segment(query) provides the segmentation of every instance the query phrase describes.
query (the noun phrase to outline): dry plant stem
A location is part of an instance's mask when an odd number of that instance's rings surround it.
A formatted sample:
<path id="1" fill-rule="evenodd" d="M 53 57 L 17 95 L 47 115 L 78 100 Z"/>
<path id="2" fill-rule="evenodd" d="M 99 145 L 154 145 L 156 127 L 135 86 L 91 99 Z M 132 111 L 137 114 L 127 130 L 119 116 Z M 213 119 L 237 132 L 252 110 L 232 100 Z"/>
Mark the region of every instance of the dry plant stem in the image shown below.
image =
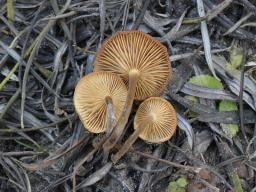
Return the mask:
<path id="1" fill-rule="evenodd" d="M 113 129 L 114 115 L 114 111 L 112 98 L 108 96 L 105 99 L 107 106 L 107 126 L 106 133 L 102 139 L 98 142 L 96 146 L 94 146 L 94 149 L 79 162 L 77 166 L 75 166 L 72 177 L 73 185 L 73 192 L 77 191 L 76 190 L 76 174 L 80 167 L 101 147 L 111 133 L 112 129 Z M 107 160 L 108 154 L 109 151 L 105 151 L 104 149 L 103 161 Z"/>
<path id="2" fill-rule="evenodd" d="M 124 129 L 129 117 L 131 111 L 134 98 L 135 94 L 136 87 L 139 77 L 139 71 L 134 69 L 135 70 L 130 70 L 129 75 L 129 85 L 127 97 L 125 105 L 121 115 L 117 123 L 115 128 L 109 138 L 103 146 L 104 148 L 109 150 L 114 147 L 117 142 L 119 139 Z"/>
<path id="3" fill-rule="evenodd" d="M 142 131 L 144 130 L 145 126 L 146 125 L 142 125 L 138 127 L 133 133 L 126 141 L 118 152 L 112 157 L 112 161 L 114 164 L 118 162 L 125 153 L 126 153 L 136 140 Z"/>
<path id="4" fill-rule="evenodd" d="M 103 145 L 107 138 L 106 134 L 98 143 L 91 152 L 84 157 L 84 159 L 82 159 L 79 163 L 79 164 L 74 167 L 74 170 L 72 174 L 73 191 L 74 192 L 76 192 L 76 174 L 79 169 L 87 160 L 91 158 L 91 156 L 93 156 L 95 152 L 97 152 L 98 149 Z"/>
<path id="5" fill-rule="evenodd" d="M 145 153 L 140 151 L 132 151 L 137 154 L 148 158 L 153 159 L 166 164 L 174 167 L 181 168 L 185 170 L 193 172 L 198 174 L 203 168 L 199 167 L 194 167 L 180 164 L 173 162 L 163 159 L 156 157 L 150 154 Z"/>
<path id="6" fill-rule="evenodd" d="M 74 169 L 72 176 L 73 192 L 76 192 L 76 174 L 79 168 L 93 155 L 97 150 L 95 147 L 91 152 L 84 157 L 78 164 L 78 165 L 75 166 Z"/>

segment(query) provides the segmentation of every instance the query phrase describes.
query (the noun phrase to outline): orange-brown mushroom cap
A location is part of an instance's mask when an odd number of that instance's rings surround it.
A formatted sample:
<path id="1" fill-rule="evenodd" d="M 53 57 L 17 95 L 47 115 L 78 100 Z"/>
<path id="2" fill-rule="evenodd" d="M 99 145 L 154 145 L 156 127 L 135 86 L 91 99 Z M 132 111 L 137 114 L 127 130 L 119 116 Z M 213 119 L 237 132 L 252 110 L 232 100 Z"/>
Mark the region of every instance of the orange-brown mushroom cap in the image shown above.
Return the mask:
<path id="1" fill-rule="evenodd" d="M 113 103 L 114 113 L 115 119 L 114 126 L 116 121 L 119 117 L 123 109 L 125 102 L 127 94 L 127 89 L 121 78 L 117 75 L 105 72 L 94 72 L 82 78 L 78 83 L 75 89 L 74 96 L 74 105 L 80 119 L 84 125 L 86 129 L 93 133 L 97 133 L 104 132 L 107 126 L 107 120 L 108 116 L 107 111 L 107 98 L 111 98 Z"/>
<path id="2" fill-rule="evenodd" d="M 137 129 L 139 125 L 145 126 L 143 132 L 138 136 L 142 139 L 151 143 L 159 143 L 164 142 L 170 139 L 174 133 L 176 129 L 177 125 L 177 121 L 176 112 L 172 105 L 166 100 L 162 98 L 158 97 L 151 97 L 142 102 L 137 111 L 134 122 L 134 129 Z"/>
<path id="3" fill-rule="evenodd" d="M 139 74 L 139 79 L 136 88 L 135 95 L 135 99 L 139 100 L 143 100 L 149 97 L 153 96 L 157 96 L 161 94 L 165 87 L 171 74 L 171 67 L 168 54 L 166 47 L 157 40 L 143 32 L 139 31 L 125 31 L 123 32 L 117 32 L 112 36 L 104 43 L 96 57 L 94 69 L 96 71 L 106 71 L 118 74 L 124 81 L 128 86 L 129 72 L 132 70 L 138 70 Z"/>

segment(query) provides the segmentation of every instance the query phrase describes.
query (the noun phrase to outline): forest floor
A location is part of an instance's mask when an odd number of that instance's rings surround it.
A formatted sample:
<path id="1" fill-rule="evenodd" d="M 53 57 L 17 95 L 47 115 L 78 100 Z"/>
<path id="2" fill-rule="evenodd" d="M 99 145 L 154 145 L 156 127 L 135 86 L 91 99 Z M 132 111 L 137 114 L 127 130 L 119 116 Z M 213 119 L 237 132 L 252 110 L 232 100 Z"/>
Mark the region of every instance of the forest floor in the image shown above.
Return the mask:
<path id="1" fill-rule="evenodd" d="M 7 192 L 21 191 L 30 192 L 58 191 L 63 192 L 77 191 L 86 192 L 134 192 L 181 192 L 186 191 L 193 192 L 256 191 L 256 34 L 256 0 L 250 0 L 104 0 L 30 0 L 0 0 L 0 191 Z M 104 41 L 117 31 L 127 31 L 130 30 L 140 30 L 150 35 L 167 47 L 172 68 L 172 77 L 162 97 L 169 101 L 177 111 L 178 125 L 176 132 L 170 140 L 161 144 L 151 144 L 139 139 L 115 166 L 111 162 L 111 157 L 133 131 L 133 119 L 140 102 L 135 102 L 122 139 L 110 153 L 108 159 L 103 160 L 105 156 L 101 148 L 96 149 L 93 144 L 104 134 L 91 134 L 84 128 L 75 111 L 73 103 L 73 95 L 76 85 L 80 78 L 92 72 L 95 56 Z"/>

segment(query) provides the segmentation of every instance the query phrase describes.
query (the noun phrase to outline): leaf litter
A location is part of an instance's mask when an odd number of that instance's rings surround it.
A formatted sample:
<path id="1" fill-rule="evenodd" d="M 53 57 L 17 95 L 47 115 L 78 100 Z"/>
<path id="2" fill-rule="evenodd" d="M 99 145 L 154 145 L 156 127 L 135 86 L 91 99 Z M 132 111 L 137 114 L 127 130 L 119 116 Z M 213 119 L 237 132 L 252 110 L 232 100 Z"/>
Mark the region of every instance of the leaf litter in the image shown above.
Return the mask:
<path id="1" fill-rule="evenodd" d="M 109 1 L 53 0 L 49 1 L 41 0 L 30 1 L 18 0 L 0 0 L 0 136 L 0 191 L 70 191 L 74 190 L 99 191 L 167 191 L 170 186 L 178 187 L 182 191 L 255 191 L 256 101 L 256 53 L 255 2 L 246 0 L 205 1 L 199 0 L 185 1 L 119 0 Z M 163 144 L 151 144 L 138 140 L 118 164 L 113 165 L 100 148 L 102 135 L 96 137 L 86 131 L 78 118 L 73 105 L 73 94 L 76 84 L 81 77 L 92 72 L 95 55 L 104 41 L 116 31 L 130 29 L 144 31 L 160 41 L 168 48 L 169 56 L 173 69 L 173 76 L 162 96 L 173 104 L 178 113 L 178 130 L 171 140 Z M 133 128 L 129 123 L 123 136 L 123 142 Z M 75 174 L 75 187 L 72 183 Z M 120 142 L 113 151 L 119 148 Z M 135 111 L 139 103 L 135 103 Z M 134 115 L 132 112 L 131 123 Z"/>

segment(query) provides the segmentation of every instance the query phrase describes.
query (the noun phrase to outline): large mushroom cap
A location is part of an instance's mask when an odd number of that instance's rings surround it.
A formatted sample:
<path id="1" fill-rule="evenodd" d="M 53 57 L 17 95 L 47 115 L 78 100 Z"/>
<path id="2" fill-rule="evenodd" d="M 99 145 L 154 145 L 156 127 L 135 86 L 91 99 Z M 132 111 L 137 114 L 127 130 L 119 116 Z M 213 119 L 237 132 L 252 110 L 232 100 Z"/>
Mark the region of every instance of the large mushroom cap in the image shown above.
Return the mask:
<path id="1" fill-rule="evenodd" d="M 74 102 L 75 108 L 78 114 L 80 119 L 84 125 L 86 129 L 87 129 L 91 132 L 96 133 L 105 132 L 107 125 L 107 105 L 106 98 L 111 98 L 113 103 L 114 113 L 116 121 L 119 118 L 124 106 L 127 94 L 127 89 L 121 78 L 114 74 L 103 72 L 94 72 L 82 78 L 78 83 L 75 89 L 74 98 Z"/>
<path id="2" fill-rule="evenodd" d="M 160 143 L 168 140 L 171 138 L 175 131 L 177 126 L 177 121 L 176 112 L 172 105 L 167 101 L 166 100 L 159 97 L 152 97 L 142 102 L 137 111 L 134 122 L 134 129 L 137 129 L 139 125 L 145 126 L 144 130 L 142 132 L 139 136 L 142 139 L 149 142 L 154 143 Z"/>
<path id="3" fill-rule="evenodd" d="M 161 44 L 160 42 L 148 35 L 143 32 L 139 31 L 126 31 L 124 32 L 117 32 L 106 41 L 105 42 L 97 55 L 94 68 L 95 71 L 106 71 L 118 74 L 124 81 L 127 86 L 129 77 L 129 72 L 133 69 L 138 70 L 140 74 L 136 89 L 135 95 L 135 99 L 139 100 L 143 100 L 151 96 L 157 96 L 161 94 L 165 87 L 169 78 L 171 73 L 171 68 L 168 53 L 166 47 Z"/>

